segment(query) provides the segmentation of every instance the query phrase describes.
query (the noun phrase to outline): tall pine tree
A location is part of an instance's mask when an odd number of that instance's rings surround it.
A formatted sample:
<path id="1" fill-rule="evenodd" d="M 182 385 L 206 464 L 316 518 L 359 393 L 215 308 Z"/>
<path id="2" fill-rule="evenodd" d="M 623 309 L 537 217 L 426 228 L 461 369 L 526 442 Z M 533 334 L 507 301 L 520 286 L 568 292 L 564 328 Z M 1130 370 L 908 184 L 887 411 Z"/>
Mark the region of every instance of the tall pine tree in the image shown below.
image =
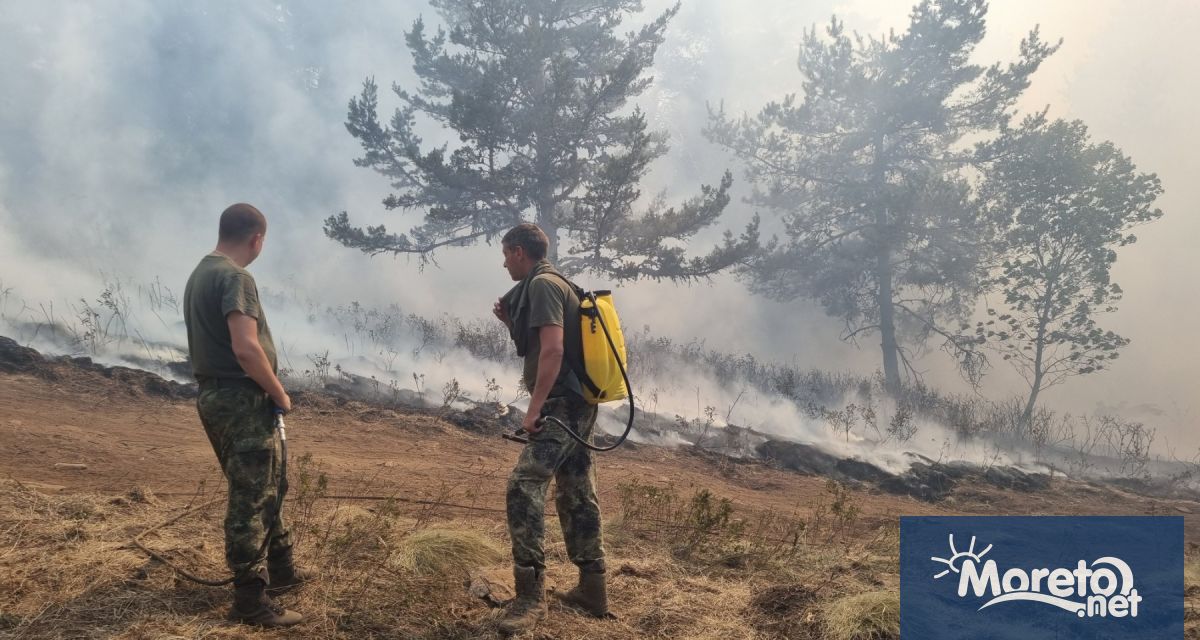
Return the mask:
<path id="1" fill-rule="evenodd" d="M 716 186 L 703 185 L 696 196 L 673 208 L 656 199 L 638 212 L 639 186 L 651 163 L 668 152 L 664 135 L 649 130 L 643 113 L 629 103 L 652 83 L 647 73 L 678 4 L 636 31 L 618 34 L 622 21 L 643 9 L 639 0 L 432 0 L 447 28 L 430 35 L 420 19 L 405 36 L 421 84 L 416 88 L 393 87 L 402 104 L 387 125 L 378 120 L 377 84 L 367 79 L 360 96 L 350 100 L 347 127 L 366 153 L 354 162 L 388 176 L 395 191 L 383 201 L 386 208 L 422 211 L 425 220 L 406 233 L 393 233 L 383 226 L 355 227 L 345 211 L 325 221 L 325 234 L 347 246 L 369 253 L 418 254 L 424 260 L 441 247 L 464 246 L 495 237 L 517 223 L 531 220 L 545 230 L 551 241 L 549 257 L 568 273 L 587 271 L 623 279 L 646 278 L 682 280 L 704 277 L 747 260 L 757 247 L 757 220 L 737 237 L 726 230 L 724 240 L 705 255 L 689 257 L 684 248 L 697 232 L 717 222 L 727 205 L 732 178 L 727 171 Z M 452 130 L 462 144 L 427 148 L 416 132 L 418 115 Z"/>
<path id="2" fill-rule="evenodd" d="M 957 334 L 955 320 L 969 312 L 978 291 L 977 264 L 987 248 L 982 245 L 984 225 L 961 169 L 974 159 L 963 139 L 996 130 L 1010 118 L 1013 105 L 1042 61 L 1057 48 L 1041 42 L 1036 29 L 1022 42 L 1017 62 L 980 67 L 969 60 L 985 33 L 986 0 L 924 0 L 912 10 L 907 31 L 877 39 L 850 35 L 835 17 L 826 30 L 805 32 L 798 63 L 804 78 L 802 94 L 767 104 L 756 116 L 730 120 L 723 112 L 713 113 L 707 135 L 740 156 L 755 187 L 751 202 L 778 213 L 784 232 L 746 272 L 755 291 L 784 301 L 803 296 L 818 300 L 829 314 L 844 321 L 846 340 L 873 333 L 879 334 L 886 385 L 894 391 L 902 382 L 902 364 L 913 373 L 911 354 L 937 335 L 970 373 L 977 373 L 980 359 L 972 349 L 974 339 Z"/>

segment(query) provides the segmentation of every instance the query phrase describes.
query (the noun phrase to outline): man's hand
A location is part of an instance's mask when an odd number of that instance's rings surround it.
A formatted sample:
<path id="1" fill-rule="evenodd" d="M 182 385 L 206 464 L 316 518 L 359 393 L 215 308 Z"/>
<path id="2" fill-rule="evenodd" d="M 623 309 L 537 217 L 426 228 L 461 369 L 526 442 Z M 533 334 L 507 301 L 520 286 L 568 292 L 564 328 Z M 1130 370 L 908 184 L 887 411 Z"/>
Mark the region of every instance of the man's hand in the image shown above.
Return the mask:
<path id="1" fill-rule="evenodd" d="M 543 427 L 539 424 L 540 416 L 540 411 L 537 413 L 527 413 L 524 418 L 522 427 L 525 432 L 532 434 L 537 433 L 541 431 Z"/>
<path id="2" fill-rule="evenodd" d="M 280 398 L 274 397 L 271 398 L 273 403 L 276 408 L 282 410 L 284 414 L 290 413 L 292 410 L 292 402 L 289 395 L 285 391 Z"/>
<path id="3" fill-rule="evenodd" d="M 510 325 L 510 319 L 506 307 L 503 303 L 503 299 L 499 299 L 493 306 L 493 314 L 506 325 Z"/>

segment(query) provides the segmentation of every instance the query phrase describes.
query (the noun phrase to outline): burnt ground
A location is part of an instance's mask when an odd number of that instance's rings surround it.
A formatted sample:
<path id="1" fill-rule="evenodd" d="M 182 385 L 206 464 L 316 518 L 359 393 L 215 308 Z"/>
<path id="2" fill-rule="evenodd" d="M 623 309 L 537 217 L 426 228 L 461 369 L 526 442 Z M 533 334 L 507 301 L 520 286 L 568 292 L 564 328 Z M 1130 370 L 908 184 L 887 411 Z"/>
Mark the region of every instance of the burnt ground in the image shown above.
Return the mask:
<path id="1" fill-rule="evenodd" d="M 1200 543 L 1200 495 L 1164 495 L 1161 487 L 1144 484 L 1082 482 L 1001 467 L 983 468 L 916 458 L 909 472 L 895 476 L 865 462 L 835 458 L 805 444 L 768 440 L 755 447 L 758 458 L 732 458 L 691 447 L 666 448 L 631 444 L 599 457 L 598 474 L 602 501 L 613 498 L 619 484 L 634 481 L 686 490 L 703 487 L 748 509 L 792 510 L 821 498 L 830 478 L 847 485 L 859 501 L 863 519 L 876 522 L 905 514 L 1009 514 L 1108 515 L 1183 514 L 1189 541 Z M 99 366 L 86 358 L 49 358 L 0 337 L 0 473 L 14 479 L 66 491 L 126 492 L 131 486 L 143 486 L 160 495 L 187 494 L 203 482 L 219 483 L 222 479 L 194 409 L 195 389 L 137 369 Z M 309 455 L 328 476 L 333 492 L 357 490 L 369 484 L 376 493 L 417 498 L 434 495 L 458 470 L 469 469 L 474 476 L 488 477 L 472 500 L 481 505 L 503 505 L 504 481 L 520 447 L 498 436 L 518 423 L 519 415 L 498 416 L 491 408 L 480 404 L 463 411 L 354 400 L 344 386 L 331 385 L 329 393 L 296 392 L 296 410 L 287 418 L 292 457 Z"/>

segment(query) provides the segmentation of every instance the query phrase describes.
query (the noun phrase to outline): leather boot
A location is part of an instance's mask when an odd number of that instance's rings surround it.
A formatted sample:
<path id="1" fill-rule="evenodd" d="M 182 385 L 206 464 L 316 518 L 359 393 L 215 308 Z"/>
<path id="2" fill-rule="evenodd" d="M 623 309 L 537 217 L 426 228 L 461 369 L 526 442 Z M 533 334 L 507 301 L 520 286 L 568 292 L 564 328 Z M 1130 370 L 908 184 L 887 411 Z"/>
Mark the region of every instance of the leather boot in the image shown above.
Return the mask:
<path id="1" fill-rule="evenodd" d="M 544 595 L 544 574 L 535 567 L 514 566 L 514 576 L 516 596 L 508 605 L 505 614 L 498 627 L 500 632 L 505 635 L 512 635 L 531 630 L 545 614 L 546 606 Z"/>
<path id="2" fill-rule="evenodd" d="M 234 583 L 234 602 L 228 616 L 230 620 L 245 624 L 267 627 L 283 627 L 295 625 L 303 620 L 303 616 L 296 612 L 288 610 L 274 602 L 266 593 L 267 579 L 265 569 L 260 568 L 249 573 Z"/>
<path id="3" fill-rule="evenodd" d="M 555 590 L 554 595 L 564 603 L 575 609 L 581 610 L 596 618 L 615 618 L 608 609 L 605 571 L 602 565 L 597 570 L 586 570 L 581 568 L 579 572 L 579 582 L 575 587 L 565 593 Z"/>
<path id="4" fill-rule="evenodd" d="M 272 551 L 267 560 L 267 567 L 269 575 L 269 584 L 267 588 L 267 593 L 272 596 L 277 596 L 288 592 L 310 581 L 314 580 L 317 576 L 315 572 L 296 567 L 293 558 L 292 547 L 289 546 Z"/>

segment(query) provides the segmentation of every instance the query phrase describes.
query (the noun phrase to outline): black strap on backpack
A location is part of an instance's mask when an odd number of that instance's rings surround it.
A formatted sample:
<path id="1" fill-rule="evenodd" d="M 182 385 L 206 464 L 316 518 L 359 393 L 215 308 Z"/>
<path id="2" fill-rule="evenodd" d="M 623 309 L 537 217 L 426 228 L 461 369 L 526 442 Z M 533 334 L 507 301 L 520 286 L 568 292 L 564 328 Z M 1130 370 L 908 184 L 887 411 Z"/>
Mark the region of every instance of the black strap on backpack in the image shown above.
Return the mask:
<path id="1" fill-rule="evenodd" d="M 614 444 L 604 447 L 599 447 L 584 439 L 562 420 L 552 416 L 541 416 L 538 421 L 542 423 L 550 421 L 561 427 L 567 434 L 581 445 L 592 451 L 603 452 L 610 451 L 618 447 L 626 440 L 632 429 L 635 416 L 635 403 L 633 391 L 625 366 L 620 357 L 609 330 L 600 313 L 595 294 L 584 290 L 556 271 L 550 271 L 561 279 L 574 291 L 581 302 L 588 298 L 592 303 L 592 309 L 589 313 L 580 307 L 581 316 L 585 315 L 600 324 L 609 347 L 616 356 L 617 363 L 625 383 L 629 401 L 629 415 L 625 430 Z M 599 396 L 600 391 L 584 370 L 584 365 L 581 353 L 579 358 L 569 358 L 570 362 L 569 366 L 582 385 L 586 385 L 593 395 Z M 505 438 L 523 443 L 529 442 L 522 428 L 514 434 L 504 434 Z"/>

